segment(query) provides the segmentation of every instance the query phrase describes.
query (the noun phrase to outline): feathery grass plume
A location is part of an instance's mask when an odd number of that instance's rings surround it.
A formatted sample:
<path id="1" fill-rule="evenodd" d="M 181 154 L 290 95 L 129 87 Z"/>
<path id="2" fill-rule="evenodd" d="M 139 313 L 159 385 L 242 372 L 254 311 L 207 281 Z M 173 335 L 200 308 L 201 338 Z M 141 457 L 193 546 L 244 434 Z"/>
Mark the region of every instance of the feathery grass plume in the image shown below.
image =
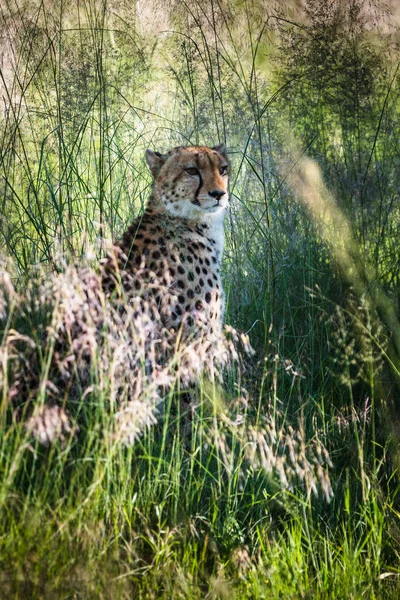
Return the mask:
<path id="1" fill-rule="evenodd" d="M 204 317 L 198 311 L 188 314 L 179 331 L 162 327 L 158 306 L 151 294 L 136 296 L 133 284 L 125 287 L 119 283 L 110 295 L 104 288 L 101 274 L 88 267 L 67 266 L 64 272 L 40 276 L 30 281 L 24 293 L 20 295 L 12 313 L 6 315 L 9 297 L 16 297 L 7 272 L 3 273 L 1 289 L 5 327 L 2 348 L 2 382 L 7 381 L 15 405 L 33 411 L 27 423 L 27 430 L 38 440 L 47 443 L 77 431 L 76 426 L 67 422 L 67 415 L 79 405 L 79 399 L 104 393 L 109 407 L 114 413 L 115 439 L 133 443 L 143 430 L 156 422 L 157 407 L 168 390 L 179 384 L 186 386 L 197 382 L 202 374 L 215 378 L 221 377 L 224 368 L 233 362 L 239 362 L 238 346 L 240 342 L 249 349 L 248 339 L 229 327 L 226 332 L 215 332 L 211 338 Z M 18 331 L 19 326 L 36 332 L 37 340 Z M 153 284 L 162 293 L 165 286 L 154 275 Z"/>
<path id="2" fill-rule="evenodd" d="M 0 261 L 0 321 L 5 321 L 12 312 L 12 305 L 18 302 L 18 298 L 17 293 L 12 282 L 12 278 L 10 272 L 11 265 L 9 261 L 2 259 Z"/>
<path id="3" fill-rule="evenodd" d="M 342 384 L 350 387 L 360 381 L 368 382 L 372 371 L 376 376 L 380 376 L 384 368 L 389 340 L 387 333 L 382 323 L 371 311 L 370 303 L 365 292 L 359 299 L 350 290 L 343 306 L 336 305 L 329 316 L 325 311 L 322 316 L 332 324 L 332 338 L 330 343 L 333 365 L 339 367 L 339 378 Z M 336 376 L 336 371 L 332 368 L 332 373 Z"/>
<path id="4" fill-rule="evenodd" d="M 285 411 L 277 407 L 272 401 L 274 384 L 271 377 L 270 399 L 267 406 L 255 412 L 253 407 L 257 404 L 244 389 L 241 395 L 229 406 L 221 405 L 208 431 L 209 444 L 213 439 L 219 450 L 221 461 L 229 477 L 235 470 L 240 473 L 242 481 L 246 480 L 248 469 L 264 473 L 275 481 L 281 493 L 303 487 L 309 500 L 311 495 L 319 496 L 320 492 L 327 503 L 333 498 L 333 492 L 329 471 L 333 466 L 327 449 L 316 426 L 312 439 L 308 439 L 302 417 L 297 420 L 297 426 L 288 424 Z M 295 378 L 300 376 L 291 374 Z"/>
<path id="5" fill-rule="evenodd" d="M 27 432 L 36 440 L 45 446 L 59 440 L 63 443 L 67 437 L 73 436 L 78 427 L 72 427 L 69 419 L 64 409 L 58 406 L 39 405 L 34 408 L 33 414 L 30 416 L 25 425 Z M 51 385 L 52 382 L 47 383 Z"/>

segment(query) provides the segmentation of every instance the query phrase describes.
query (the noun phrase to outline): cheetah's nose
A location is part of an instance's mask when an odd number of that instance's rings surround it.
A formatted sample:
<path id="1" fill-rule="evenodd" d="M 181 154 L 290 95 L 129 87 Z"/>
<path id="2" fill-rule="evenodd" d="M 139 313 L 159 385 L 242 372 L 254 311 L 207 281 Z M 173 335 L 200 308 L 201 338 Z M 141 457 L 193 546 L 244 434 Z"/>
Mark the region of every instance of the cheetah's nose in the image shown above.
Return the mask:
<path id="1" fill-rule="evenodd" d="M 209 196 L 210 196 L 217 199 L 219 201 L 224 194 L 225 194 L 225 191 L 216 189 L 208 192 Z"/>

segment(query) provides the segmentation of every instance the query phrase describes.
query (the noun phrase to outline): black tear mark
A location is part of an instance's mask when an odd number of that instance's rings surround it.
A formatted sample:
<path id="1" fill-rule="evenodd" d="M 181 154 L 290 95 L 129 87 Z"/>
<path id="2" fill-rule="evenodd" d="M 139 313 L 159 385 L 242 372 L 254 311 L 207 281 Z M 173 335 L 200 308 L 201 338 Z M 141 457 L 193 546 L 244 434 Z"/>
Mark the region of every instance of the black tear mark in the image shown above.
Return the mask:
<path id="1" fill-rule="evenodd" d="M 198 172 L 199 180 L 199 184 L 196 190 L 195 195 L 195 200 L 192 202 L 196 205 L 200 206 L 200 203 L 198 199 L 198 195 L 203 184 L 203 183 L 200 171 Z"/>

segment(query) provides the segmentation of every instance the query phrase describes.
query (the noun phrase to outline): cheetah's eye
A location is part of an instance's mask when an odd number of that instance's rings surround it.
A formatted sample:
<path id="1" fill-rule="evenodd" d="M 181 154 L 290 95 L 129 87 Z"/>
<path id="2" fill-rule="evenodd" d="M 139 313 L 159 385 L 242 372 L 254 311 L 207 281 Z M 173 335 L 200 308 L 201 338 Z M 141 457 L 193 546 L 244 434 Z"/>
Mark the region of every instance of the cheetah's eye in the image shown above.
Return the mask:
<path id="1" fill-rule="evenodd" d="M 185 171 L 190 175 L 198 175 L 199 173 L 198 169 L 194 167 L 190 168 L 185 169 Z"/>
<path id="2" fill-rule="evenodd" d="M 220 175 L 225 176 L 223 175 L 227 175 L 228 169 L 228 167 L 226 166 L 224 166 L 219 169 L 219 171 Z"/>

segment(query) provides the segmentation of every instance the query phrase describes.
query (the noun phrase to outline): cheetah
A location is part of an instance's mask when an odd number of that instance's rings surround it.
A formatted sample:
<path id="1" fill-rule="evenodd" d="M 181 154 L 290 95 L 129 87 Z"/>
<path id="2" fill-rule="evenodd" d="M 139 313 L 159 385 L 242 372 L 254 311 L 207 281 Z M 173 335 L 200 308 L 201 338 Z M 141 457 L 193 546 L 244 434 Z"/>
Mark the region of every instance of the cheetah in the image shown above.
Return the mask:
<path id="1" fill-rule="evenodd" d="M 229 164 L 225 144 L 220 144 L 212 148 L 203 146 L 176 147 L 163 154 L 150 150 L 146 150 L 146 159 L 153 178 L 152 191 L 143 216 L 136 218 L 103 262 L 106 284 L 110 290 L 119 279 L 125 290 L 134 291 L 135 296 L 152 297 L 157 306 L 162 325 L 170 330 L 185 332 L 200 318 L 207 331 L 207 336 L 217 335 L 221 331 L 224 311 L 224 296 L 220 273 L 220 268 L 224 242 L 223 222 L 228 202 L 228 184 Z"/>

